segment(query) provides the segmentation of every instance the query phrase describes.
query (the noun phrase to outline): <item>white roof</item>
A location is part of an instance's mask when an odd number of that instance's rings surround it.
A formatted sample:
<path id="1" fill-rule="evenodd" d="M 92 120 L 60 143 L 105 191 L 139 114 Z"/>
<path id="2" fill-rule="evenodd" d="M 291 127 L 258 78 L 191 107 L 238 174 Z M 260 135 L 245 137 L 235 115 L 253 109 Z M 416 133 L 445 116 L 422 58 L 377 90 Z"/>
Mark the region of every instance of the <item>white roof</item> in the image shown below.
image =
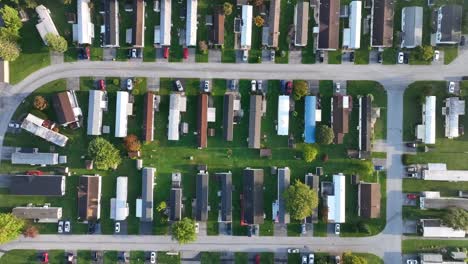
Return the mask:
<path id="1" fill-rule="evenodd" d="M 451 97 L 446 99 L 445 105 L 442 109 L 442 113 L 445 117 L 445 136 L 448 138 L 454 138 L 459 137 L 459 115 L 465 115 L 465 101 L 461 100 L 457 97 Z"/>
<path id="2" fill-rule="evenodd" d="M 431 170 L 447 170 L 447 167 L 445 163 L 428 163 L 427 166 L 428 169 Z"/>
<path id="3" fill-rule="evenodd" d="M 91 22 L 91 18 L 89 4 L 90 0 L 78 0 L 77 2 L 78 24 L 77 22 L 78 28 L 78 43 L 81 44 L 92 44 L 92 40 L 94 37 L 94 26 Z"/>
<path id="4" fill-rule="evenodd" d="M 426 96 L 426 100 L 422 107 L 423 119 L 422 125 L 417 125 L 417 138 L 421 140 L 426 144 L 435 144 L 436 138 L 436 96 Z"/>
<path id="5" fill-rule="evenodd" d="M 348 28 L 344 28 L 343 31 L 343 37 L 342 46 L 344 47 L 348 47 L 350 46 L 351 30 Z"/>
<path id="6" fill-rule="evenodd" d="M 350 4 L 349 26 L 350 32 L 349 30 L 350 41 L 348 47 L 348 48 L 353 49 L 358 49 L 360 48 L 360 44 L 362 13 L 361 15 L 362 9 L 362 2 L 360 1 L 352 1 Z"/>
<path id="7" fill-rule="evenodd" d="M 59 146 L 64 147 L 68 141 L 68 137 L 42 126 L 44 120 L 32 114 L 28 114 L 21 125 L 21 128 L 54 144 Z"/>
<path id="8" fill-rule="evenodd" d="M 131 109 L 132 105 L 129 101 L 129 93 L 125 91 L 117 91 L 117 95 L 116 116 L 115 137 L 126 137 L 127 135 L 127 131 L 128 115 L 131 114 Z"/>
<path id="9" fill-rule="evenodd" d="M 337 175 L 333 175 L 334 193 L 333 197 L 330 194 L 327 198 L 327 204 L 329 208 L 328 213 L 328 221 L 336 223 L 345 223 L 345 206 L 346 208 L 345 199 L 345 179 L 347 178 L 341 173 Z"/>
<path id="10" fill-rule="evenodd" d="M 154 27 L 154 44 L 160 44 L 161 42 L 161 29 L 159 25 Z"/>
<path id="11" fill-rule="evenodd" d="M 11 162 L 12 164 L 43 165 L 57 165 L 59 162 L 59 154 L 57 153 L 31 153 L 13 152 L 11 158 Z"/>
<path id="12" fill-rule="evenodd" d="M 216 108 L 212 107 L 209 107 L 207 110 L 207 122 L 216 122 Z"/>
<path id="13" fill-rule="evenodd" d="M 467 182 L 468 180 L 468 171 L 464 170 L 423 170 L 422 177 L 422 179 L 427 180 L 441 181 L 460 182 Z"/>
<path id="14" fill-rule="evenodd" d="M 102 90 L 90 90 L 89 97 L 88 111 L 87 130 L 87 135 L 102 135 L 102 128 L 103 110 L 107 108 L 107 101 L 103 101 L 105 94 Z"/>
<path id="15" fill-rule="evenodd" d="M 129 210 L 127 200 L 127 195 L 128 179 L 127 177 L 119 176 L 117 179 L 116 195 L 115 202 L 115 220 L 117 221 L 121 221 L 126 219 L 129 213 Z"/>
<path id="16" fill-rule="evenodd" d="M 35 9 L 39 17 L 38 19 L 38 23 L 36 27 L 44 43 L 47 44 L 45 38 L 45 37 L 47 33 L 51 33 L 55 35 L 59 35 L 59 34 L 55 25 L 50 15 L 50 10 L 45 7 L 46 6 L 40 5 L 35 8 Z"/>
<path id="17" fill-rule="evenodd" d="M 438 226 L 440 227 L 423 227 L 423 237 L 433 237 L 458 238 L 464 238 L 466 234 L 467 233 L 463 230 L 456 230 L 450 227 L 442 226 Z"/>
<path id="18" fill-rule="evenodd" d="M 160 23 L 160 44 L 164 46 L 170 46 L 171 44 L 171 0 L 161 0 L 161 4 Z"/>
<path id="19" fill-rule="evenodd" d="M 180 111 L 185 112 L 186 106 L 186 97 L 179 93 L 171 93 L 170 98 L 169 116 L 168 133 L 168 140 L 179 140 L 179 133 L 180 115 Z"/>
<path id="20" fill-rule="evenodd" d="M 197 45 L 196 41 L 197 37 L 197 7 L 198 1 L 196 0 L 187 0 L 187 8 L 186 29 L 186 46 L 195 46 Z"/>
<path id="21" fill-rule="evenodd" d="M 250 5 L 242 5 L 242 16 L 241 37 L 241 48 L 244 49 L 250 49 L 251 45 L 252 26 L 252 22 L 253 16 L 252 17 L 253 11 L 253 7 Z"/>
<path id="22" fill-rule="evenodd" d="M 279 96 L 278 109 L 278 127 L 277 131 L 278 135 L 288 135 L 289 125 L 289 117 L 290 103 L 289 96 L 285 95 L 281 95 Z"/>

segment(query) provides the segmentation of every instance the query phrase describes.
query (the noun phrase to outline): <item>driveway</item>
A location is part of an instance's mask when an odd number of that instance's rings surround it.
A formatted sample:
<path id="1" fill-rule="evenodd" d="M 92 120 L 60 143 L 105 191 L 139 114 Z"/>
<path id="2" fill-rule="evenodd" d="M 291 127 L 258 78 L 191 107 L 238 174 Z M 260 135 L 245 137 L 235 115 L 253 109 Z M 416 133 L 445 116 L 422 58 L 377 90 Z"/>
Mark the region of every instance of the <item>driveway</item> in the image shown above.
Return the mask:
<path id="1" fill-rule="evenodd" d="M 114 61 L 116 58 L 117 53 L 117 49 L 115 48 L 104 48 L 103 51 L 103 60 L 106 61 Z"/>
<path id="2" fill-rule="evenodd" d="M 407 220 L 403 221 L 403 233 L 406 234 L 416 234 L 417 232 L 417 221 L 413 220 Z"/>
<path id="3" fill-rule="evenodd" d="M 51 65 L 62 64 L 64 63 L 64 54 L 62 53 L 60 53 L 52 51 L 50 53 Z"/>
<path id="4" fill-rule="evenodd" d="M 150 91 L 155 92 L 159 92 L 160 86 L 160 78 L 147 78 L 147 90 Z"/>
<path id="5" fill-rule="evenodd" d="M 292 50 L 290 51 L 289 52 L 289 64 L 301 64 L 302 62 L 302 51 L 300 50 Z"/>
<path id="6" fill-rule="evenodd" d="M 222 57 L 222 53 L 220 49 L 210 49 L 208 55 L 208 61 L 210 62 L 221 63 Z"/>
<path id="7" fill-rule="evenodd" d="M 274 236 L 279 237 L 286 237 L 287 235 L 287 225 L 285 224 L 274 223 Z"/>

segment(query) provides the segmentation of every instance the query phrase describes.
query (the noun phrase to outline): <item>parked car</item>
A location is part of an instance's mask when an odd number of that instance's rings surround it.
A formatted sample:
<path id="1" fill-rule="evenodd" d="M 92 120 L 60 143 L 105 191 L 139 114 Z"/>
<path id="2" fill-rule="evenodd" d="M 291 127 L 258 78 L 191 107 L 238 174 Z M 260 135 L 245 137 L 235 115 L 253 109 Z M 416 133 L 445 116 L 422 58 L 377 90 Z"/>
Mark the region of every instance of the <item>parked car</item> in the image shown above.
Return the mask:
<path id="1" fill-rule="evenodd" d="M 435 50 L 434 53 L 434 61 L 438 61 L 440 57 L 440 51 L 439 50 Z"/>
<path id="2" fill-rule="evenodd" d="M 338 235 L 340 234 L 340 224 L 338 223 L 336 224 L 335 225 L 335 234 Z"/>
<path id="3" fill-rule="evenodd" d="M 49 257 L 48 252 L 43 252 L 41 256 L 41 259 L 42 263 L 49 263 Z"/>
<path id="4" fill-rule="evenodd" d="M 137 49 L 133 48 L 132 50 L 131 48 L 131 55 L 130 53 L 131 58 L 137 58 Z"/>
<path id="5" fill-rule="evenodd" d="M 42 176 L 44 173 L 42 171 L 36 170 L 30 170 L 26 172 L 26 175 L 37 176 Z"/>
<path id="6" fill-rule="evenodd" d="M 324 53 L 325 52 L 321 51 L 319 53 L 319 62 L 322 63 L 324 62 Z"/>
<path id="7" fill-rule="evenodd" d="M 341 89 L 341 84 L 337 82 L 335 85 L 335 93 L 340 93 Z"/>
<path id="8" fill-rule="evenodd" d="M 351 52 L 349 57 L 349 61 L 352 62 L 354 62 L 354 52 Z"/>
<path id="9" fill-rule="evenodd" d="M 418 145 L 414 142 L 409 142 L 405 144 L 407 146 L 405 147 L 412 148 L 416 148 L 417 146 Z"/>
<path id="10" fill-rule="evenodd" d="M 382 54 L 380 51 L 377 55 L 377 59 L 378 63 L 382 63 L 383 59 L 382 61 Z"/>
<path id="11" fill-rule="evenodd" d="M 58 233 L 61 233 L 59 234 L 63 233 L 63 229 L 64 223 L 63 221 L 59 221 L 58 224 Z"/>
<path id="12" fill-rule="evenodd" d="M 271 50 L 270 53 L 270 59 L 271 61 L 275 61 L 275 55 L 277 53 L 273 50 Z"/>
<path id="13" fill-rule="evenodd" d="M 120 233 L 120 222 L 116 222 L 115 225 L 115 233 Z"/>
<path id="14" fill-rule="evenodd" d="M 204 82 L 203 91 L 205 92 L 209 92 L 210 90 L 210 84 L 209 80 L 205 80 Z"/>
<path id="15" fill-rule="evenodd" d="M 339 256 L 335 256 L 335 264 L 340 264 L 341 262 L 341 256 L 337 255 Z"/>
<path id="16" fill-rule="evenodd" d="M 381 165 L 376 165 L 375 167 L 374 165 L 374 170 L 377 171 L 383 171 L 384 169 L 385 168 Z"/>
<path id="17" fill-rule="evenodd" d="M 413 200 L 417 199 L 417 195 L 415 194 L 410 193 L 412 194 L 407 194 L 407 199 L 412 200 Z"/>
<path id="18" fill-rule="evenodd" d="M 92 255 L 91 253 L 92 257 L 93 262 L 94 261 L 98 261 L 98 252 L 96 251 L 92 251 Z"/>
<path id="19" fill-rule="evenodd" d="M 164 59 L 168 59 L 169 55 L 169 47 L 164 47 L 163 54 Z"/>
<path id="20" fill-rule="evenodd" d="M 16 128 L 16 129 L 20 128 L 20 124 L 12 122 L 11 121 L 8 125 L 9 128 Z"/>
<path id="21" fill-rule="evenodd" d="M 263 91 L 263 90 L 262 87 L 263 89 L 262 84 L 262 80 L 258 80 L 257 83 L 257 88 L 259 91 Z"/>
<path id="22" fill-rule="evenodd" d="M 182 92 L 184 89 L 180 80 L 176 80 L 175 83 L 177 91 Z"/>
<path id="23" fill-rule="evenodd" d="M 231 90 L 235 90 L 237 85 L 237 80 L 230 80 L 229 83 L 229 89 Z"/>
<path id="24" fill-rule="evenodd" d="M 460 42 L 460 46 L 464 46 L 465 44 L 465 36 L 461 36 Z"/>
<path id="25" fill-rule="evenodd" d="M 68 221 L 65 221 L 64 226 L 64 232 L 67 233 L 71 232 L 71 225 L 70 221 L 66 220 Z"/>
<path id="26" fill-rule="evenodd" d="M 248 50 L 243 50 L 243 54 L 242 59 L 245 63 L 246 62 L 248 61 Z"/>
<path id="27" fill-rule="evenodd" d="M 464 76 L 463 75 L 462 80 L 468 80 L 468 76 Z"/>
<path id="28" fill-rule="evenodd" d="M 254 92 L 256 91 L 256 80 L 252 80 L 251 83 L 251 91 Z"/>
<path id="29" fill-rule="evenodd" d="M 198 235 L 199 231 L 199 224 L 197 221 L 195 224 L 195 233 L 197 233 Z"/>
<path id="30" fill-rule="evenodd" d="M 416 167 L 410 166 L 406 168 L 407 172 L 416 172 L 416 170 L 417 172 Z"/>
<path id="31" fill-rule="evenodd" d="M 184 59 L 188 59 L 189 56 L 189 52 L 188 48 L 184 48 L 183 53 L 183 57 Z"/>
<path id="32" fill-rule="evenodd" d="M 304 255 L 302 257 L 302 262 L 301 263 L 303 264 L 307 264 L 308 260 L 307 262 L 307 257 L 308 256 Z"/>
<path id="33" fill-rule="evenodd" d="M 404 64 L 408 64 L 409 62 L 409 54 L 408 53 L 404 53 L 404 57 L 403 58 Z"/>
<path id="34" fill-rule="evenodd" d="M 91 55 L 90 52 L 90 47 L 88 46 L 86 46 L 85 51 L 86 56 L 85 59 L 90 60 Z"/>
<path id="35" fill-rule="evenodd" d="M 306 228 L 306 224 L 304 223 L 302 223 L 301 226 L 301 234 L 304 234 L 304 236 L 307 232 Z"/>
<path id="36" fill-rule="evenodd" d="M 252 234 L 254 235 L 258 235 L 258 226 L 256 225 L 253 226 L 253 230 Z"/>
<path id="37" fill-rule="evenodd" d="M 251 237 L 252 235 L 252 226 L 249 226 L 248 229 L 248 237 Z"/>
<path id="38" fill-rule="evenodd" d="M 288 248 L 287 252 L 290 254 L 295 253 L 299 253 L 299 249 L 295 248 Z"/>
<path id="39" fill-rule="evenodd" d="M 66 256 L 66 258 L 67 264 L 72 264 L 74 259 L 74 257 L 73 253 L 68 253 Z"/>
<path id="40" fill-rule="evenodd" d="M 259 254 L 256 254 L 255 259 L 255 264 L 260 264 L 261 262 L 261 258 Z"/>
<path id="41" fill-rule="evenodd" d="M 103 91 L 107 90 L 106 89 L 105 81 L 101 79 L 101 81 L 100 79 L 98 83 L 99 85 L 99 89 Z"/>
<path id="42" fill-rule="evenodd" d="M 152 264 L 156 263 L 156 252 L 152 251 L 154 252 L 151 252 L 150 257 L 150 263 Z"/>
<path id="43" fill-rule="evenodd" d="M 293 83 L 292 81 L 288 81 L 286 85 L 286 95 L 291 95 L 293 90 Z"/>
<path id="44" fill-rule="evenodd" d="M 133 88 L 133 83 L 132 78 L 131 80 L 130 78 L 126 80 L 126 87 L 128 91 L 131 91 Z"/>
<path id="45" fill-rule="evenodd" d="M 418 177 L 418 173 L 416 172 L 412 173 L 407 173 L 407 177 L 413 178 L 417 178 Z"/>
<path id="46" fill-rule="evenodd" d="M 312 253 L 310 253 L 308 257 L 309 262 L 307 263 L 310 264 L 314 264 L 314 254 Z"/>
<path id="47" fill-rule="evenodd" d="M 398 55 L 398 62 L 399 64 L 403 64 L 404 62 L 404 53 L 403 52 L 399 52 Z"/>
<path id="48" fill-rule="evenodd" d="M 449 93 L 454 93 L 455 91 L 455 82 L 451 81 L 448 86 Z"/>
<path id="49" fill-rule="evenodd" d="M 414 259 L 408 259 L 406 263 L 409 264 L 418 264 L 418 261 Z"/>

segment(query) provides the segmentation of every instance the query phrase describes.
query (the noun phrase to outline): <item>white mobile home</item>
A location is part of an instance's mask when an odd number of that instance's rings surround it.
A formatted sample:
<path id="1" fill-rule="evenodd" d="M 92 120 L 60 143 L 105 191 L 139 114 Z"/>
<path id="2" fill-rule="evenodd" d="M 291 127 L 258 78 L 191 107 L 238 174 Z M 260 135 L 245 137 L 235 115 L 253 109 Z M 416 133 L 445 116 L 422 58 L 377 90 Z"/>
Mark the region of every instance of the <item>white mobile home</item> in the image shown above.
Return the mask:
<path id="1" fill-rule="evenodd" d="M 125 91 L 118 91 L 117 94 L 116 116 L 115 137 L 125 137 L 127 136 L 128 116 L 133 114 L 132 113 L 133 109 L 133 105 L 129 100 L 129 93 Z"/>
<path id="2" fill-rule="evenodd" d="M 196 0 L 187 0 L 187 9 L 186 30 L 186 46 L 195 46 L 198 44 L 196 43 L 197 37 L 197 9 L 198 1 Z"/>
<path id="3" fill-rule="evenodd" d="M 242 5 L 242 16 L 241 37 L 241 49 L 248 50 L 251 48 L 252 25 L 253 15 L 253 6 L 249 5 Z"/>
<path id="4" fill-rule="evenodd" d="M 74 30 L 76 30 L 77 36 L 77 40 L 79 44 L 92 44 L 92 40 L 94 37 L 94 24 L 92 24 L 91 19 L 90 8 L 89 6 L 90 0 L 78 0 L 77 3 L 78 23 L 74 25 Z"/>
<path id="5" fill-rule="evenodd" d="M 328 217 L 328 221 L 334 223 L 345 223 L 345 209 L 346 205 L 345 200 L 345 175 L 341 174 L 333 175 L 333 186 L 334 191 L 333 195 L 327 195 Z"/>
<path id="6" fill-rule="evenodd" d="M 160 24 L 160 39 L 159 41 L 161 46 L 170 46 L 171 44 L 171 0 L 162 0 L 161 3 Z"/>
<path id="7" fill-rule="evenodd" d="M 417 125 L 416 130 L 417 139 L 421 140 L 424 144 L 436 144 L 436 96 L 426 96 L 425 101 L 422 107 L 422 118 L 423 122 L 421 125 Z"/>
<path id="8" fill-rule="evenodd" d="M 128 186 L 128 177 L 120 176 L 118 178 L 117 176 L 116 198 L 111 198 L 111 214 L 110 218 L 115 220 L 116 221 L 121 221 L 126 219 L 129 214 L 129 207 L 127 202 Z"/>
<path id="9" fill-rule="evenodd" d="M 280 95 L 278 101 L 279 99 L 278 108 L 278 121 L 277 134 L 280 135 L 288 135 L 289 127 L 289 121 L 290 101 L 289 96 L 285 95 Z"/>

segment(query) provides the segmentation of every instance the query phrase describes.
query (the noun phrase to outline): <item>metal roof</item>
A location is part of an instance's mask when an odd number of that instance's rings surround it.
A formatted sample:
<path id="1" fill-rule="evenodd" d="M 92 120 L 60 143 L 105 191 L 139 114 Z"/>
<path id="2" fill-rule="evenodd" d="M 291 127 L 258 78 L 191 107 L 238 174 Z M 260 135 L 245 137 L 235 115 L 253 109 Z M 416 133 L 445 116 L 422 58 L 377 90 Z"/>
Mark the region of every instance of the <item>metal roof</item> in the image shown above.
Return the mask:
<path id="1" fill-rule="evenodd" d="M 252 28 L 253 12 L 253 6 L 249 5 L 242 5 L 242 15 L 241 36 L 241 48 L 244 49 L 250 49 L 251 47 Z"/>
<path id="2" fill-rule="evenodd" d="M 35 10 L 39 16 L 38 20 L 38 24 L 36 25 L 36 29 L 37 29 L 44 43 L 47 44 L 45 37 L 47 33 L 51 33 L 55 35 L 59 35 L 58 31 L 50 15 L 50 10 L 48 9 L 43 5 L 40 5 L 35 8 Z"/>
<path id="3" fill-rule="evenodd" d="M 105 92 L 100 90 L 90 90 L 89 93 L 88 111 L 87 128 L 87 135 L 102 135 L 103 110 L 107 110 L 107 102 Z"/>
<path id="4" fill-rule="evenodd" d="M 289 121 L 290 101 L 290 97 L 287 95 L 280 95 L 278 98 L 278 123 L 277 134 L 280 135 L 286 135 L 287 137 L 289 130 Z"/>
<path id="5" fill-rule="evenodd" d="M 345 209 L 346 205 L 345 200 L 345 179 L 347 178 L 341 173 L 337 175 L 333 175 L 334 195 L 329 195 L 327 198 L 327 204 L 329 209 L 328 212 L 328 221 L 336 223 L 344 223 L 346 218 L 345 217 Z"/>
<path id="6" fill-rule="evenodd" d="M 417 138 L 422 140 L 426 144 L 435 144 L 436 140 L 436 96 L 426 96 L 425 101 L 422 107 L 422 121 L 423 119 L 422 125 L 417 125 Z"/>
<path id="7" fill-rule="evenodd" d="M 28 114 L 21 124 L 21 128 L 25 129 L 25 130 L 54 144 L 63 147 L 65 146 L 68 140 L 68 137 L 54 131 L 43 126 L 44 120 L 32 114 Z"/>
<path id="8" fill-rule="evenodd" d="M 129 100 L 129 93 L 125 91 L 117 91 L 116 110 L 115 136 L 116 137 L 125 137 L 127 136 L 128 124 L 128 115 L 132 115 L 132 109 L 133 105 Z"/>
<path id="9" fill-rule="evenodd" d="M 129 209 L 127 201 L 128 190 L 128 177 L 122 176 L 118 176 L 117 179 L 116 190 L 115 205 L 113 209 L 113 211 L 116 213 L 114 214 L 111 213 L 111 219 L 113 219 L 117 221 L 121 221 L 126 219 L 129 214 Z"/>
<path id="10" fill-rule="evenodd" d="M 249 127 L 249 131 L 248 148 L 260 149 L 261 129 L 262 104 L 262 95 L 250 95 L 250 102 Z"/>
<path id="11" fill-rule="evenodd" d="M 294 42 L 295 46 L 306 46 L 307 44 L 308 36 L 308 32 L 309 6 L 309 2 L 301 1 L 296 4 L 294 12 L 295 37 Z"/>
<path id="12" fill-rule="evenodd" d="M 463 12 L 463 7 L 459 5 L 446 5 L 439 7 L 437 14 L 436 23 L 437 23 L 436 42 L 438 44 L 455 44 L 460 42 L 461 36 L 461 28 Z"/>
<path id="13" fill-rule="evenodd" d="M 459 131 L 460 130 L 459 123 L 459 115 L 465 115 L 465 100 L 461 100 L 457 97 L 450 97 L 445 100 L 445 107 L 442 108 L 442 115 L 445 116 L 445 136 L 448 138 L 455 138 L 460 136 Z"/>
<path id="14" fill-rule="evenodd" d="M 242 203 L 243 217 L 242 219 L 245 224 L 263 224 L 264 220 L 263 192 L 263 187 L 264 173 L 263 169 L 252 169 L 248 168 L 243 170 L 243 198 Z"/>
<path id="15" fill-rule="evenodd" d="M 142 169 L 142 214 L 141 221 L 146 222 L 151 222 L 153 219 L 153 204 L 154 182 L 154 178 L 156 170 L 155 168 L 147 167 L 146 167 Z"/>
<path id="16" fill-rule="evenodd" d="M 62 218 L 62 207 L 32 207 L 29 206 L 25 207 L 16 207 L 12 209 L 12 214 L 17 217 L 23 219 L 31 219 L 35 220 L 38 219 L 40 223 L 41 222 L 57 222 L 58 219 Z"/>
<path id="17" fill-rule="evenodd" d="M 40 153 L 36 152 L 32 153 L 17 152 L 13 152 L 11 160 L 12 164 L 16 164 L 37 165 L 57 165 L 59 162 L 59 154 L 57 153 Z"/>
<path id="18" fill-rule="evenodd" d="M 278 172 L 277 174 L 278 178 L 277 189 L 278 210 L 278 222 L 282 224 L 288 224 L 290 221 L 290 216 L 286 209 L 286 203 L 284 198 L 283 197 L 285 191 L 289 188 L 290 184 L 290 169 L 287 167 L 283 168 L 278 168 Z"/>
<path id="19" fill-rule="evenodd" d="M 61 175 L 43 175 L 39 176 L 23 175 L 15 175 L 11 177 L 10 194 L 15 195 L 27 195 L 50 196 L 61 196 L 65 195 L 65 176 Z"/>
<path id="20" fill-rule="evenodd" d="M 90 0 L 78 0 L 77 3 L 78 21 L 77 26 L 78 24 L 78 43 L 81 44 L 92 44 L 92 40 L 94 37 L 94 24 L 92 24 L 91 19 L 90 8 L 89 6 Z"/>
<path id="21" fill-rule="evenodd" d="M 306 96 L 305 99 L 305 104 L 304 125 L 304 136 L 305 138 L 304 142 L 307 143 L 315 143 L 316 119 L 317 97 L 313 96 Z"/>
<path id="22" fill-rule="evenodd" d="M 171 10 L 172 12 L 171 5 L 171 0 L 160 0 L 161 4 L 160 20 L 160 35 L 161 35 L 160 39 L 161 43 L 159 43 L 163 46 L 170 46 L 171 44 Z"/>
<path id="23" fill-rule="evenodd" d="M 401 48 L 413 48 L 422 45 L 423 21 L 423 8 L 419 6 L 412 6 L 410 7 L 403 7 L 402 12 L 402 21 L 401 23 L 402 39 Z"/>
<path id="24" fill-rule="evenodd" d="M 362 1 L 352 1 L 350 4 L 349 29 L 350 27 L 350 43 L 348 47 L 348 48 L 353 49 L 359 49 L 360 47 L 361 30 L 362 20 Z"/>
<path id="25" fill-rule="evenodd" d="M 208 197 L 209 189 L 208 191 L 209 183 L 209 174 L 207 173 L 199 173 L 196 177 L 197 181 L 196 182 L 196 206 L 195 211 L 196 209 L 195 217 L 196 221 L 202 221 L 204 222 L 208 220 Z"/>
<path id="26" fill-rule="evenodd" d="M 198 1 L 196 0 L 187 0 L 187 6 L 186 27 L 186 46 L 196 46 L 197 44 L 197 11 Z"/>

